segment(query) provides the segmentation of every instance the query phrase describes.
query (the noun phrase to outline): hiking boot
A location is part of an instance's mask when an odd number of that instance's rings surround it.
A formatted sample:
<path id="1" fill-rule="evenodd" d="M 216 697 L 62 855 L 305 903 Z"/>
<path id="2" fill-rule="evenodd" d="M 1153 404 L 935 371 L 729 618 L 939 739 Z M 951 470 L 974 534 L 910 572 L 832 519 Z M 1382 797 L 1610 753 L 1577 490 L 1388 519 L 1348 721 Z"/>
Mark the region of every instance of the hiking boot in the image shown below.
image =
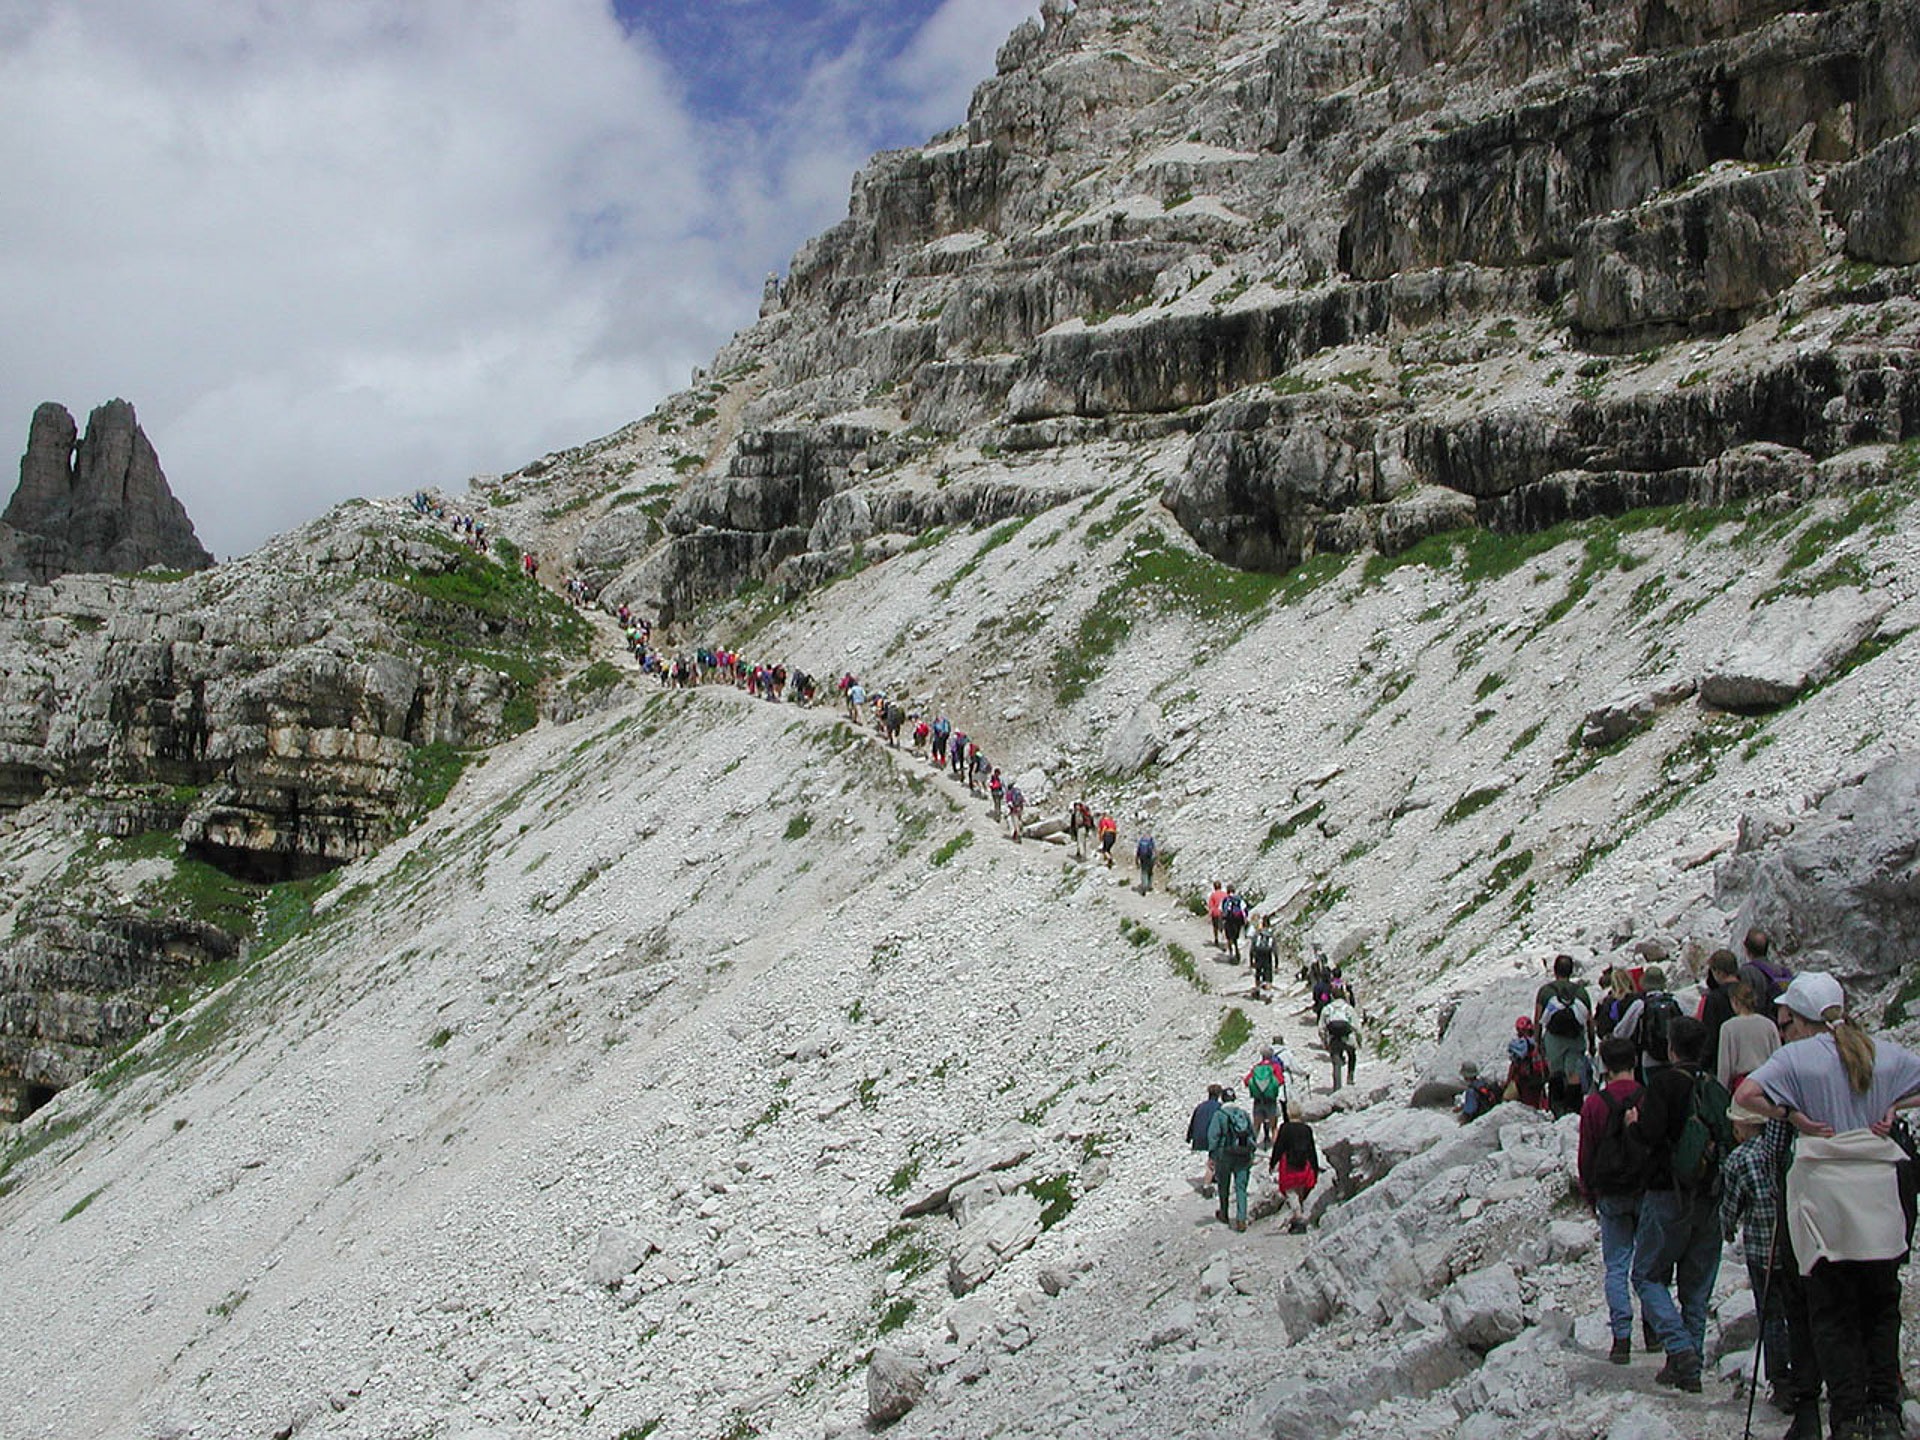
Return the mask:
<path id="1" fill-rule="evenodd" d="M 1856 1415 L 1838 1423 L 1831 1429 L 1831 1440 L 1874 1440 L 1875 1433 L 1867 1415 Z"/>
<path id="2" fill-rule="evenodd" d="M 1630 1363 L 1632 1351 L 1632 1342 L 1630 1337 L 1616 1337 L 1612 1340 L 1609 1356 L 1610 1362 L 1616 1365 L 1626 1365 Z"/>
<path id="3" fill-rule="evenodd" d="M 1234 1221 L 1233 1226 L 1236 1233 L 1244 1233 L 1247 1228 L 1247 1222 L 1243 1219 Z"/>
<path id="4" fill-rule="evenodd" d="M 1656 1383 L 1669 1386 L 1687 1393 L 1702 1393 L 1702 1383 L 1700 1359 L 1697 1352 L 1690 1350 L 1670 1352 L 1665 1364 L 1655 1377 Z"/>
<path id="5" fill-rule="evenodd" d="M 1306 1234 L 1308 1228 L 1307 1223 L 1304 1219 L 1296 1219 L 1289 1224 L 1289 1234 Z"/>
<path id="6" fill-rule="evenodd" d="M 1876 1406 L 1868 1412 L 1868 1433 L 1872 1440 L 1906 1440 L 1906 1428 L 1899 1408 Z"/>
<path id="7" fill-rule="evenodd" d="M 1800 1403 L 1792 1413 L 1792 1421 L 1781 1440 L 1822 1440 L 1823 1431 L 1818 1400 Z"/>

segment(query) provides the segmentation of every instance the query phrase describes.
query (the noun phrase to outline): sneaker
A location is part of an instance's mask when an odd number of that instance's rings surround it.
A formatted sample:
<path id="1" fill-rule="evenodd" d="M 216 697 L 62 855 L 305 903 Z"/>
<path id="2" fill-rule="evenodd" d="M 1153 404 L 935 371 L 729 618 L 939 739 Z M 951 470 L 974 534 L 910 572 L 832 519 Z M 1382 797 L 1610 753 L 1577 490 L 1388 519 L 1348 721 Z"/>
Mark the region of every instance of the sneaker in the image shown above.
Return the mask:
<path id="1" fill-rule="evenodd" d="M 1689 1350 L 1669 1353 L 1666 1363 L 1655 1377 L 1656 1383 L 1668 1386 L 1687 1393 L 1702 1393 L 1702 1383 L 1700 1362 L 1696 1352 Z"/>
<path id="2" fill-rule="evenodd" d="M 1626 1365 L 1630 1363 L 1632 1351 L 1632 1342 L 1630 1337 L 1615 1337 L 1612 1342 L 1609 1354 L 1610 1362 L 1616 1365 Z"/>

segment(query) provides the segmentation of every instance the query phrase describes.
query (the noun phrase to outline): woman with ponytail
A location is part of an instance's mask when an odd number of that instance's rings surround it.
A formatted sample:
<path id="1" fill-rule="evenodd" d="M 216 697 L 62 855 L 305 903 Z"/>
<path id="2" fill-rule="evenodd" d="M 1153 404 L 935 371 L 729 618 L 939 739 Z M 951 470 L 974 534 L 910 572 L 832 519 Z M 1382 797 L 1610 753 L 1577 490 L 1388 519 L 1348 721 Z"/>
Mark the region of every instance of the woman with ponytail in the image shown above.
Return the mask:
<path id="1" fill-rule="evenodd" d="M 1735 1102 L 1766 1118 L 1785 1118 L 1799 1132 L 1785 1186 L 1784 1221 L 1794 1266 L 1804 1290 L 1805 1314 L 1819 1377 L 1794 1377 L 1799 1398 L 1815 1405 L 1809 1429 L 1804 1407 L 1789 1435 L 1818 1434 L 1817 1395 L 1820 1378 L 1827 1386 L 1833 1440 L 1873 1440 L 1901 1436 L 1899 1355 L 1900 1289 L 1898 1269 L 1909 1244 L 1895 1167 L 1905 1154 L 1888 1136 L 1897 1110 L 1920 1103 L 1920 1058 L 1890 1042 L 1876 1041 L 1847 1016 L 1841 985 L 1828 974 L 1802 973 L 1779 999 L 1783 1046 L 1739 1084 Z"/>

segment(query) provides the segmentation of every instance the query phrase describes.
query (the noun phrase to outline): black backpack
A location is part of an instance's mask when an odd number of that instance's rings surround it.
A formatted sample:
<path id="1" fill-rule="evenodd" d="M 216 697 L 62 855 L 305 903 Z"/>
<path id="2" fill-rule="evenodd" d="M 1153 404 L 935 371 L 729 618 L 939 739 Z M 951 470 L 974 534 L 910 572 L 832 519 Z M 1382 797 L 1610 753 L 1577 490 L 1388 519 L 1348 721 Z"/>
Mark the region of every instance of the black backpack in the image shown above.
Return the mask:
<path id="1" fill-rule="evenodd" d="M 1682 1016 L 1681 1007 L 1671 994 L 1660 990 L 1643 997 L 1641 1017 L 1636 1031 L 1642 1056 L 1662 1064 L 1671 1063 L 1669 1038 L 1672 1021 Z"/>
<path id="2" fill-rule="evenodd" d="M 1637 1089 L 1623 1099 L 1606 1087 L 1598 1092 L 1607 1110 L 1606 1119 L 1590 1153 L 1587 1180 L 1595 1194 L 1633 1194 L 1644 1188 L 1649 1156 L 1646 1148 L 1625 1123 L 1624 1112 L 1639 1103 L 1644 1091 Z"/>

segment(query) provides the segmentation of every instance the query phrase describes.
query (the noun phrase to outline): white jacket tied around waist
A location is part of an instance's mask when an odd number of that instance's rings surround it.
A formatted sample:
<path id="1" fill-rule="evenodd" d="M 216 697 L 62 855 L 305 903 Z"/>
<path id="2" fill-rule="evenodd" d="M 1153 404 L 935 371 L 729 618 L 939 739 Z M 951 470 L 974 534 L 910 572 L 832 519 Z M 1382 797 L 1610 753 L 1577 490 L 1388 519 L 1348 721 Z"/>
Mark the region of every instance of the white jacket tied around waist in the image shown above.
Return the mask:
<path id="1" fill-rule="evenodd" d="M 1787 1220 L 1800 1273 L 1809 1275 L 1817 1260 L 1872 1261 L 1896 1259 L 1907 1250 L 1905 1222 L 1899 1197 L 1896 1164 L 1905 1157 L 1897 1143 L 1858 1129 L 1830 1138 L 1800 1136 L 1786 1182 Z"/>

